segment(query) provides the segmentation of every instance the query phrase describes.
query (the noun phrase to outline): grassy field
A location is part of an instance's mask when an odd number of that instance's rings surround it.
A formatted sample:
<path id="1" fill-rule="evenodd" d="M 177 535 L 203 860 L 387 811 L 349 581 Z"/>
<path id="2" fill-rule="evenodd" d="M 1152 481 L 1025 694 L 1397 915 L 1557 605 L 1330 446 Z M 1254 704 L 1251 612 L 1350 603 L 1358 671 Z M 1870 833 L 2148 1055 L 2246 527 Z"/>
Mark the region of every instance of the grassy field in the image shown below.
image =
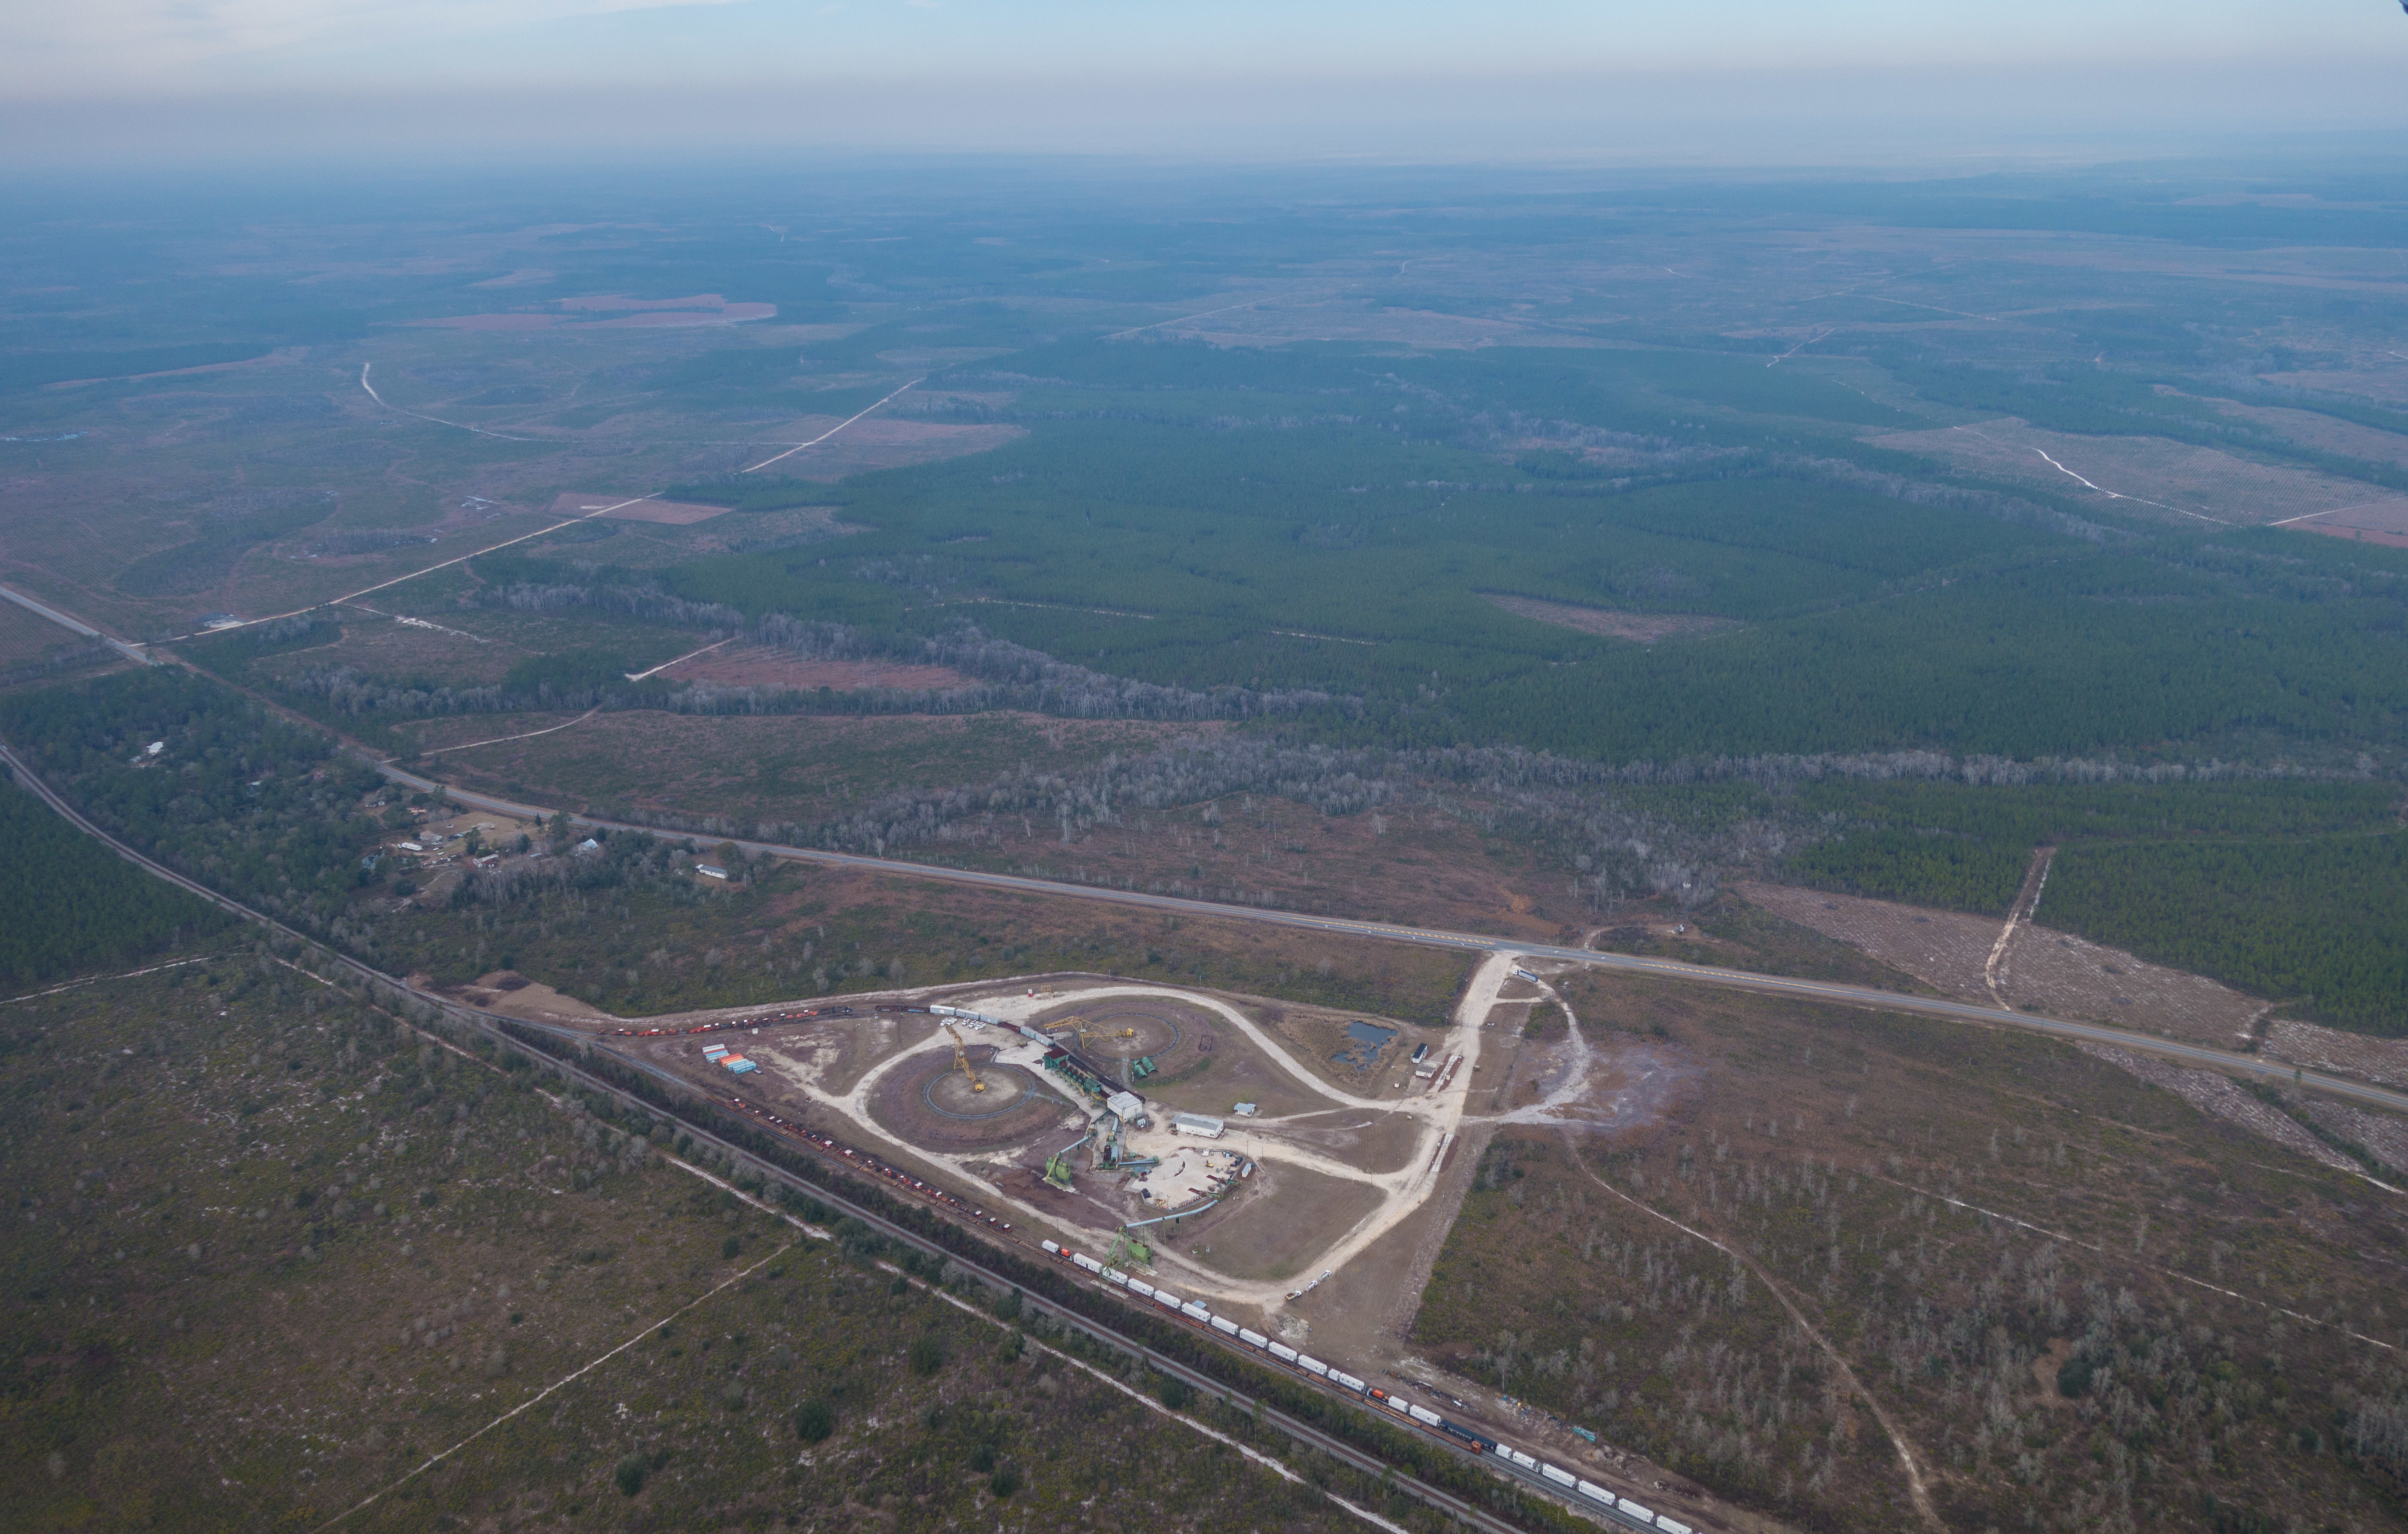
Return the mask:
<path id="1" fill-rule="evenodd" d="M 1754 1506 L 1813 1528 L 1899 1527 L 1914 1521 L 1895 1452 L 1837 1365 L 1842 1360 L 1911 1443 L 1949 1527 L 2228 1529 L 2295 1517 L 2324 1527 L 2397 1527 L 2404 1461 L 2388 1414 L 2407 1384 L 2391 1349 L 2407 1343 L 2391 1272 L 2408 1237 L 2397 1201 L 2352 1177 L 2289 1156 L 2093 1058 L 2025 1036 L 1584 976 L 1566 990 L 1594 1041 L 1658 1085 L 1655 1120 L 1607 1138 L 1518 1128 L 1498 1133 L 1425 1297 L 1413 1336 L 1458 1367 Z M 1798 1328 L 1784 1298 L 1829 1342 L 1839 1360 Z"/>

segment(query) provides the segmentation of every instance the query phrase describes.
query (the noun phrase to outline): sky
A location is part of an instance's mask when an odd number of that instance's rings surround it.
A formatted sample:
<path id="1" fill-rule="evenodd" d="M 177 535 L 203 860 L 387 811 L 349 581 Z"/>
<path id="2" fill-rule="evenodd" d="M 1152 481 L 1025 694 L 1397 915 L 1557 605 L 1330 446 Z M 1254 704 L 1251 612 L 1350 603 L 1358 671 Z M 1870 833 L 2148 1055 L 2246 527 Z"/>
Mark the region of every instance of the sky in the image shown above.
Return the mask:
<path id="1" fill-rule="evenodd" d="M 1962 0 L 78 0 L 8 7 L 0 18 L 0 139 L 19 165 L 98 157 L 377 153 L 508 156 L 829 147 L 858 150 L 1133 153 L 1212 158 L 1652 159 L 1765 163 L 2066 154 L 2296 134 L 2386 132 L 2408 125 L 2408 19 L 2396 0 L 2026 0 L 1981 5 Z"/>

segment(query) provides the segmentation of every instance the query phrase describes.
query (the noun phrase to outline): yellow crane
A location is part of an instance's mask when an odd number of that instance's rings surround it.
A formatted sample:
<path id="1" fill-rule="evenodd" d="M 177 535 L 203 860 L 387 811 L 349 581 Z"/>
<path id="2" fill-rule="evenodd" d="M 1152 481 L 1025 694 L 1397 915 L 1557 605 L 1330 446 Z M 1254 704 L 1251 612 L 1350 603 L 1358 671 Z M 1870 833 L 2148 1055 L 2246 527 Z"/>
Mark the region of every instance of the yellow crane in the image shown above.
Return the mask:
<path id="1" fill-rule="evenodd" d="M 1130 1039 L 1136 1037 L 1134 1028 L 1125 1028 L 1115 1032 L 1107 1032 L 1091 1028 L 1084 1017 L 1073 1015 L 1063 1018 L 1048 1026 L 1047 1031 L 1057 1033 L 1067 1030 L 1075 1032 L 1081 1042 Z"/>
<path id="2" fill-rule="evenodd" d="M 969 1082 L 973 1092 L 984 1092 L 986 1087 L 968 1060 L 963 1039 L 953 1025 L 949 1022 L 942 1025 L 953 1043 L 953 1065 Z"/>

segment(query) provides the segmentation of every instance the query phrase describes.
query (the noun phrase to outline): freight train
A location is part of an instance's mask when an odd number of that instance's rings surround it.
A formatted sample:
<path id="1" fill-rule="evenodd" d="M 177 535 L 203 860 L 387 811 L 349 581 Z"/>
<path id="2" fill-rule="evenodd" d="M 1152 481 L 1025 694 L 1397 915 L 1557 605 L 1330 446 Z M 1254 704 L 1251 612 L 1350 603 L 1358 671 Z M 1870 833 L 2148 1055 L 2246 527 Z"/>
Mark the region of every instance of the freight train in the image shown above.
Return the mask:
<path id="1" fill-rule="evenodd" d="M 617 1029 L 607 1030 L 605 1037 L 655 1037 L 707 1033 L 798 1021 L 810 1018 L 858 1016 L 849 1005 L 824 1008 L 804 1008 L 744 1018 L 718 1020 L 685 1028 Z"/>
<path id="2" fill-rule="evenodd" d="M 1214 1314 L 1200 1301 L 1186 1300 L 1047 1239 L 1039 1243 L 1047 1255 L 1202 1328 L 1215 1332 L 1295 1371 L 1356 1398 L 1406 1423 L 1540 1478 L 1553 1489 L 1613 1514 L 1620 1523 L 1670 1534 L 1694 1534 L 1690 1526 L 1496 1440 L 1260 1333 Z"/>
<path id="3" fill-rule="evenodd" d="M 836 1158 L 843 1164 L 882 1179 L 906 1191 L 1008 1233 L 1014 1229 L 1010 1222 L 862 1151 L 844 1145 L 832 1138 L 786 1120 L 758 1105 L 735 1097 L 723 1099 L 733 1110 L 745 1115 L 787 1138 L 799 1140 Z"/>

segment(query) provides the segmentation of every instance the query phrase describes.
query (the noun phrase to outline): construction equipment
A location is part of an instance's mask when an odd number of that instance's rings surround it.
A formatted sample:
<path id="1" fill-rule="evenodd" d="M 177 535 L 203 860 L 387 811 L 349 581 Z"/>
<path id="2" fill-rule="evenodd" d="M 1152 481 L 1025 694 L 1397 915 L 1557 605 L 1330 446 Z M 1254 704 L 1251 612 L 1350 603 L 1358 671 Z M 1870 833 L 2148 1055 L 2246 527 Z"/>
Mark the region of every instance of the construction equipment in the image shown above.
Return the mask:
<path id="1" fill-rule="evenodd" d="M 1130 1073 L 1132 1080 L 1141 1080 L 1154 1072 L 1158 1068 L 1154 1057 L 1149 1056 L 1138 1058 L 1131 1063 Z"/>
<path id="2" fill-rule="evenodd" d="M 1108 1032 L 1092 1028 L 1084 1017 L 1073 1015 L 1047 1026 L 1046 1031 L 1057 1035 L 1066 1030 L 1075 1031 L 1082 1044 L 1093 1041 L 1111 1041 L 1135 1038 L 1136 1034 L 1133 1028 L 1125 1028 L 1115 1032 Z"/>
<path id="3" fill-rule="evenodd" d="M 968 1081 L 974 1093 L 982 1093 L 988 1089 L 968 1062 L 961 1034 L 950 1021 L 941 1025 L 953 1043 L 953 1065 Z"/>
<path id="4" fill-rule="evenodd" d="M 1112 1246 L 1105 1260 L 1106 1266 L 1124 1270 L 1130 1266 L 1150 1267 L 1154 1252 L 1145 1243 L 1130 1235 L 1128 1228 L 1125 1226 L 1116 1234 Z"/>
<path id="5" fill-rule="evenodd" d="M 1092 1125 L 1080 1138 L 1049 1157 L 1044 1174 L 1044 1181 L 1064 1191 L 1073 1191 L 1071 1156 L 1096 1137 L 1096 1128 Z"/>

